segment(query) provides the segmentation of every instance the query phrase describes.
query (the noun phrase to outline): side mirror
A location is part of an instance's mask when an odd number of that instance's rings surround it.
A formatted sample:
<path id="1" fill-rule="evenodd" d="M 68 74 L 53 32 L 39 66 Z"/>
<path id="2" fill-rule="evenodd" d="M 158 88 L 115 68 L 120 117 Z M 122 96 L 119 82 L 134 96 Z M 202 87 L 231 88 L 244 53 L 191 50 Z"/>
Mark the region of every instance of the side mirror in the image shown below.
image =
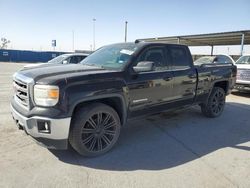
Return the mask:
<path id="1" fill-rule="evenodd" d="M 141 72 L 145 72 L 152 71 L 153 70 L 154 62 L 148 61 L 141 61 L 143 62 L 139 62 L 135 67 L 134 65 L 133 70 L 137 73 Z"/>
<path id="2" fill-rule="evenodd" d="M 213 63 L 217 63 L 218 62 L 218 58 L 216 56 L 213 61 Z"/>
<path id="3" fill-rule="evenodd" d="M 67 64 L 68 61 L 67 60 L 63 60 L 62 64 Z"/>

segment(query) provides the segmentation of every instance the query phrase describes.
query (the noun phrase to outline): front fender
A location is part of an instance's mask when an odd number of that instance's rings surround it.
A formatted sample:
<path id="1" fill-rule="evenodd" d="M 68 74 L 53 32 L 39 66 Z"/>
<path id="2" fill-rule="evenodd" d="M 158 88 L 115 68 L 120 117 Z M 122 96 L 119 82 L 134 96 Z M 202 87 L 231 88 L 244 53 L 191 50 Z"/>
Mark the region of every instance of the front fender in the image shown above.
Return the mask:
<path id="1" fill-rule="evenodd" d="M 109 82 L 103 82 L 84 84 L 75 84 L 67 87 L 64 91 L 63 99 L 61 100 L 65 101 L 61 104 L 65 105 L 64 108 L 68 113 L 71 117 L 72 116 L 77 105 L 86 102 L 105 100 L 109 99 L 110 98 L 118 98 L 121 104 L 122 114 L 122 118 L 123 116 L 122 122 L 125 122 L 127 117 L 128 101 L 128 94 L 126 88 L 125 83 L 120 80 L 113 80 Z"/>

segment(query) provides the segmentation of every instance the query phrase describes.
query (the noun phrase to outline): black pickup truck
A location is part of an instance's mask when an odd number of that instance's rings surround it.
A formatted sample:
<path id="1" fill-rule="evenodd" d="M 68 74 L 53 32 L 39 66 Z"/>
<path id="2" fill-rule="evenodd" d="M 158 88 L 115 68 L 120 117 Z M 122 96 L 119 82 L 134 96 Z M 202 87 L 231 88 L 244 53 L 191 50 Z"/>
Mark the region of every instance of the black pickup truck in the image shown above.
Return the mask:
<path id="1" fill-rule="evenodd" d="M 226 95 L 230 93 L 236 79 L 237 68 L 231 64 L 205 64 L 197 66 L 193 64 L 192 57 L 187 46 L 171 44 L 136 42 L 115 44 L 102 47 L 82 61 L 81 64 L 71 65 L 57 65 L 50 67 L 37 68 L 19 71 L 13 75 L 14 95 L 11 103 L 12 115 L 18 127 L 47 147 L 57 149 L 67 149 L 69 143 L 80 155 L 89 156 L 96 156 L 104 153 L 111 149 L 117 141 L 122 127 L 126 124 L 127 120 L 148 115 L 193 105 L 200 105 L 202 113 L 208 117 L 217 117 L 223 112 Z"/>

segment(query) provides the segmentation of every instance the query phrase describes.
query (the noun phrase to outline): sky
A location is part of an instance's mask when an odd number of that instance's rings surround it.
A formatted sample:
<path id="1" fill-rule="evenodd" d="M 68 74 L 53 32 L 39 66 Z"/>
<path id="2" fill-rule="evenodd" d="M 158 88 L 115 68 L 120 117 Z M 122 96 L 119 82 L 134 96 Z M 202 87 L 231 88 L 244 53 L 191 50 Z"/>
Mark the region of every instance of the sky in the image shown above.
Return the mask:
<path id="1" fill-rule="evenodd" d="M 133 41 L 138 38 L 158 37 L 207 33 L 246 30 L 250 29 L 250 0 L 208 0 L 204 1 L 192 0 L 176 0 L 172 1 L 168 0 L 107 0 L 103 1 L 99 0 L 73 0 L 69 1 L 55 0 L 0 0 L 0 38 L 4 37 L 10 40 L 9 48 L 13 49 L 34 50 L 52 50 L 51 40 L 57 40 L 56 50 L 61 51 L 84 50 L 90 50 L 93 45 L 93 18 L 95 18 L 95 43 L 97 48 L 107 44 L 120 42 L 124 41 L 124 33 L 125 21 L 128 21 L 128 41 Z M 230 53 L 239 53 L 240 47 L 223 47 L 221 48 L 216 48 L 215 52 L 220 50 Z M 250 53 L 250 47 L 246 46 L 244 53 Z M 206 53 L 206 49 L 199 48 L 198 52 Z"/>

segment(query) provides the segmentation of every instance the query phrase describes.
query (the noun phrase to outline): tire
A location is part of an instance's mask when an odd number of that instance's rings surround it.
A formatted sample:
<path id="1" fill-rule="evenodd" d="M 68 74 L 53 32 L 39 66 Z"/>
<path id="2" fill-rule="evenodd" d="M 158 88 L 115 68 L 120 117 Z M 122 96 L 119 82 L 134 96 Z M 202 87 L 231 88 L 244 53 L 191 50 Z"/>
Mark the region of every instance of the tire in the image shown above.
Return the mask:
<path id="1" fill-rule="evenodd" d="M 201 110 L 204 115 L 208 117 L 213 118 L 217 117 L 221 115 L 224 109 L 226 96 L 225 93 L 224 89 L 223 89 L 220 87 L 214 87 L 208 99 L 208 100 L 207 104 L 201 104 Z"/>
<path id="2" fill-rule="evenodd" d="M 69 137 L 69 141 L 71 145 L 80 155 L 88 157 L 93 157 L 98 156 L 105 153 L 110 150 L 114 146 L 118 139 L 120 134 L 121 125 L 119 116 L 115 110 L 109 106 L 101 103 L 94 103 L 84 107 L 83 107 L 76 111 L 73 118 Z"/>

